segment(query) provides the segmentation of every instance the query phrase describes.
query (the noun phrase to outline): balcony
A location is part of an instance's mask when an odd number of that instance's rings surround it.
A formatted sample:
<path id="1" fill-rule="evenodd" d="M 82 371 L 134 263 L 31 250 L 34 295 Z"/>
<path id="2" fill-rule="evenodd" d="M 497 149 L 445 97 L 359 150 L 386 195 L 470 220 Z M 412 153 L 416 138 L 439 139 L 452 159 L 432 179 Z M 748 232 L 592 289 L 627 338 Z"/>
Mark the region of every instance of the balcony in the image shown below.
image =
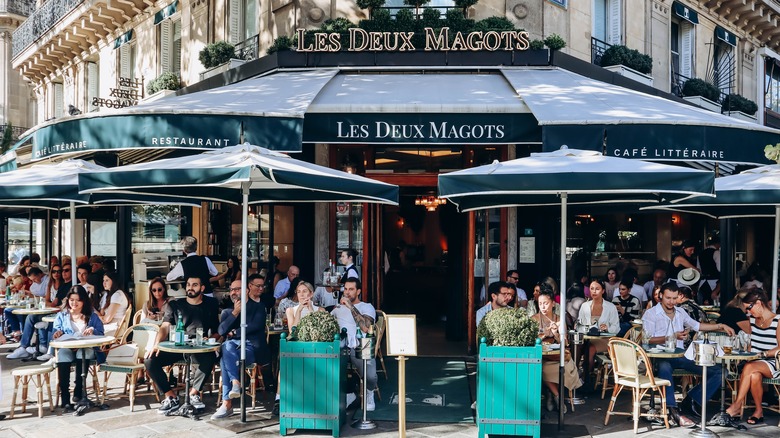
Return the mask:
<path id="1" fill-rule="evenodd" d="M 259 33 L 235 45 L 235 54 L 236 58 L 241 59 L 245 61 L 251 61 L 257 59 L 259 56 Z"/>
<path id="2" fill-rule="evenodd" d="M 64 17 L 85 0 L 47 0 L 39 9 L 35 10 L 21 26 L 14 31 L 12 43 L 12 57 L 18 56 L 23 50 L 29 46 L 44 34 L 54 27 L 55 24 Z"/>
<path id="3" fill-rule="evenodd" d="M 612 46 L 607 43 L 596 38 L 591 37 L 591 60 L 592 64 L 599 66 L 601 65 L 601 59 L 604 52 Z"/>
<path id="4" fill-rule="evenodd" d="M 28 130 L 30 128 L 23 127 L 19 127 L 11 125 L 11 138 L 13 142 L 17 141 L 20 138 L 21 134 Z M 4 134 L 8 125 L 0 124 L 0 139 Z"/>
<path id="5" fill-rule="evenodd" d="M 27 17 L 33 13 L 34 9 L 34 2 L 29 0 L 0 0 L 0 13 L 7 13 Z"/>

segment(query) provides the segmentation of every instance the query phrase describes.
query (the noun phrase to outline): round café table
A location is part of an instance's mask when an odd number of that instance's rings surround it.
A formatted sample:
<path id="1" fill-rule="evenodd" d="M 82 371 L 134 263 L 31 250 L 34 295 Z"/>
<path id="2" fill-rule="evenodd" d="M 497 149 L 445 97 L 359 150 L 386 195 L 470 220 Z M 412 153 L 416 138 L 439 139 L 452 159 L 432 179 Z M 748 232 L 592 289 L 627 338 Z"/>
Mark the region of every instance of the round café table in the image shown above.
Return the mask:
<path id="1" fill-rule="evenodd" d="M 67 348 L 80 350 L 82 354 L 82 387 L 84 392 L 83 396 L 76 406 L 75 416 L 83 415 L 90 407 L 96 406 L 95 403 L 89 400 L 87 388 L 87 363 L 86 354 L 87 350 L 96 347 L 101 347 L 112 343 L 117 339 L 113 336 L 97 335 L 91 335 L 77 338 L 72 338 L 64 340 L 50 340 L 49 345 L 56 349 L 60 349 Z M 106 409 L 107 405 L 100 405 L 101 409 Z"/>
<path id="2" fill-rule="evenodd" d="M 58 307 L 46 307 L 42 309 L 37 307 L 31 308 L 16 308 L 12 310 L 12 313 L 16 315 L 29 316 L 37 316 L 50 315 L 58 313 L 61 309 Z M 39 355 L 37 347 L 33 355 L 35 358 Z M 48 325 L 48 321 L 43 321 L 47 322 Z"/>
<path id="3" fill-rule="evenodd" d="M 673 351 L 667 351 L 656 347 L 651 349 L 645 349 L 645 353 L 652 362 L 655 359 L 665 359 L 678 358 L 683 357 L 685 353 L 685 349 L 681 348 L 677 348 Z M 656 413 L 655 404 L 655 398 L 654 396 L 650 398 L 650 406 L 648 412 L 650 414 Z M 672 381 L 672 387 L 670 388 L 673 392 L 674 388 L 674 384 Z M 648 366 L 652 366 L 652 364 L 647 364 Z"/>
<path id="4" fill-rule="evenodd" d="M 185 389 L 186 393 L 185 402 L 181 407 L 175 410 L 167 412 L 165 416 L 183 416 L 198 420 L 199 418 L 197 411 L 190 403 L 190 395 L 192 379 L 191 366 L 191 359 L 193 354 L 206 353 L 214 352 L 220 349 L 222 343 L 207 343 L 205 342 L 201 345 L 193 345 L 193 343 L 188 342 L 183 345 L 177 345 L 171 341 L 162 341 L 157 346 L 157 350 L 172 353 L 181 354 L 184 356 L 187 368 L 187 375 Z"/>
<path id="5" fill-rule="evenodd" d="M 716 357 L 716 361 L 720 361 L 722 369 L 721 397 L 720 406 L 720 412 L 715 415 L 706 425 L 730 426 L 733 427 L 733 425 L 730 416 L 726 413 L 725 402 L 725 391 L 728 368 L 728 364 L 733 361 L 737 362 L 754 360 L 759 357 L 759 353 L 747 352 L 736 352 L 732 351 L 732 353 Z"/>

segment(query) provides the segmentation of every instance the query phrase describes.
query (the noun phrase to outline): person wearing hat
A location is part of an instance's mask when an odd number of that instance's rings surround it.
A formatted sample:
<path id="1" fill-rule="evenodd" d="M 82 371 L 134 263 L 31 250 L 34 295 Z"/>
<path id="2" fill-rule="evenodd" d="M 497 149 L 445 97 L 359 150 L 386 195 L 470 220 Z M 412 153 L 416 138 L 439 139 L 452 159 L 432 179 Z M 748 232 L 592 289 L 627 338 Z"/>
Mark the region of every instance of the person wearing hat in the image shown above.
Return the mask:
<path id="1" fill-rule="evenodd" d="M 671 279 L 676 280 L 680 272 L 685 269 L 690 268 L 699 271 L 696 265 L 696 260 L 693 255 L 695 251 L 695 243 L 691 240 L 685 240 L 682 245 L 679 252 L 674 256 L 670 265 L 668 278 Z M 678 285 L 684 285 L 678 282 Z M 698 277 L 696 281 L 698 282 Z"/>

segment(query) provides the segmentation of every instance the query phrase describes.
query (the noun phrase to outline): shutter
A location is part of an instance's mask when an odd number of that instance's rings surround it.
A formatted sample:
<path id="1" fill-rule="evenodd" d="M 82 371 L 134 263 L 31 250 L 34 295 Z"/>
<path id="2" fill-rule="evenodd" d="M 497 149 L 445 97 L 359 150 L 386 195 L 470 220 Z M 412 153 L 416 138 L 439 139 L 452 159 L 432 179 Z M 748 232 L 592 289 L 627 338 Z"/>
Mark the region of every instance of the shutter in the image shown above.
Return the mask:
<path id="1" fill-rule="evenodd" d="M 181 35 L 181 21 L 180 19 L 173 22 L 172 42 L 171 53 L 171 71 L 177 75 L 177 76 L 181 77 L 181 44 L 182 40 Z"/>
<path id="2" fill-rule="evenodd" d="M 607 33 L 608 31 L 607 42 L 611 45 L 617 45 L 622 43 L 622 0 L 608 0 L 608 8 Z"/>
<path id="3" fill-rule="evenodd" d="M 131 44 L 125 44 L 120 47 L 120 59 L 119 76 L 126 78 L 131 78 L 132 74 L 131 57 Z"/>
<path id="4" fill-rule="evenodd" d="M 592 36 L 597 39 L 604 42 L 607 42 L 606 21 L 606 0 L 593 0 L 592 5 L 593 23 Z"/>
<path id="5" fill-rule="evenodd" d="M 99 67 L 97 63 L 89 62 L 87 65 L 87 103 L 86 107 L 88 112 L 97 111 L 99 106 L 93 104 L 93 99 L 99 96 Z"/>
<path id="6" fill-rule="evenodd" d="M 53 113 L 55 118 L 59 118 L 63 116 L 64 110 L 64 89 L 62 83 L 53 83 L 54 91 L 54 109 Z"/>
<path id="7" fill-rule="evenodd" d="M 131 79 L 135 79 L 135 71 L 134 67 L 136 63 L 136 56 L 137 44 L 128 44 L 128 63 L 129 67 L 128 72 L 128 77 Z"/>
<path id="8" fill-rule="evenodd" d="M 242 0 L 229 0 L 229 27 L 228 31 L 229 33 L 228 37 L 231 44 L 236 44 L 242 41 L 241 22 L 241 18 Z"/>
<path id="9" fill-rule="evenodd" d="M 688 78 L 693 78 L 693 68 L 694 50 L 695 44 L 694 40 L 695 36 L 694 25 L 687 21 L 681 21 L 680 26 L 680 47 L 679 51 L 680 63 L 680 74 Z"/>
<path id="10" fill-rule="evenodd" d="M 244 27 L 242 36 L 242 40 L 245 40 L 258 34 L 257 27 L 257 16 L 258 18 L 257 10 L 258 6 L 257 4 L 257 0 L 246 0 L 246 3 L 244 5 L 244 10 L 242 14 L 245 18 L 244 19 Z"/>
<path id="11" fill-rule="evenodd" d="M 160 23 L 160 73 L 170 72 L 172 67 L 171 62 L 172 30 L 172 25 L 170 20 L 165 20 Z"/>

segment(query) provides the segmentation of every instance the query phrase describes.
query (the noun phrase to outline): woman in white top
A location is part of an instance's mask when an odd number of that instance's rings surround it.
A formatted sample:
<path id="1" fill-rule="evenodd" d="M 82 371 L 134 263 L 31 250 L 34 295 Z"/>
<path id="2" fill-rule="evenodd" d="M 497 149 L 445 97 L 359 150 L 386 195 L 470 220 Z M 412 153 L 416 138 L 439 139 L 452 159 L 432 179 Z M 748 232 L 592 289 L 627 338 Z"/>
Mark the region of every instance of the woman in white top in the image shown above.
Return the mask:
<path id="1" fill-rule="evenodd" d="M 122 322 L 126 311 L 129 306 L 129 300 L 125 293 L 119 289 L 118 274 L 115 272 L 109 272 L 104 274 L 103 279 L 103 287 L 106 292 L 105 304 L 99 313 L 100 318 L 104 325 L 104 330 L 107 335 L 114 335 L 118 327 Z"/>
<path id="2" fill-rule="evenodd" d="M 606 287 L 603 281 L 598 279 L 593 279 L 589 287 L 591 296 L 591 300 L 582 304 L 578 317 L 578 324 L 590 327 L 596 327 L 600 332 L 617 333 L 620 331 L 620 324 L 618 312 L 614 304 L 604 299 Z M 588 370 L 593 370 L 595 358 L 596 353 L 608 351 L 608 338 L 603 339 L 596 339 L 588 341 Z"/>
<path id="3" fill-rule="evenodd" d="M 614 296 L 618 294 L 614 293 L 618 290 L 619 286 L 619 280 L 616 268 L 612 267 L 613 268 L 609 268 L 606 274 L 606 280 L 605 284 L 606 298 L 607 301 L 611 302 Z"/>
<path id="4" fill-rule="evenodd" d="M 298 305 L 286 309 L 286 313 L 288 324 L 288 329 L 290 330 L 297 325 L 304 316 L 316 311 L 325 311 L 325 309 L 314 305 L 312 300 L 314 293 L 314 288 L 312 284 L 305 281 L 300 281 L 295 290 L 298 301 Z"/>

